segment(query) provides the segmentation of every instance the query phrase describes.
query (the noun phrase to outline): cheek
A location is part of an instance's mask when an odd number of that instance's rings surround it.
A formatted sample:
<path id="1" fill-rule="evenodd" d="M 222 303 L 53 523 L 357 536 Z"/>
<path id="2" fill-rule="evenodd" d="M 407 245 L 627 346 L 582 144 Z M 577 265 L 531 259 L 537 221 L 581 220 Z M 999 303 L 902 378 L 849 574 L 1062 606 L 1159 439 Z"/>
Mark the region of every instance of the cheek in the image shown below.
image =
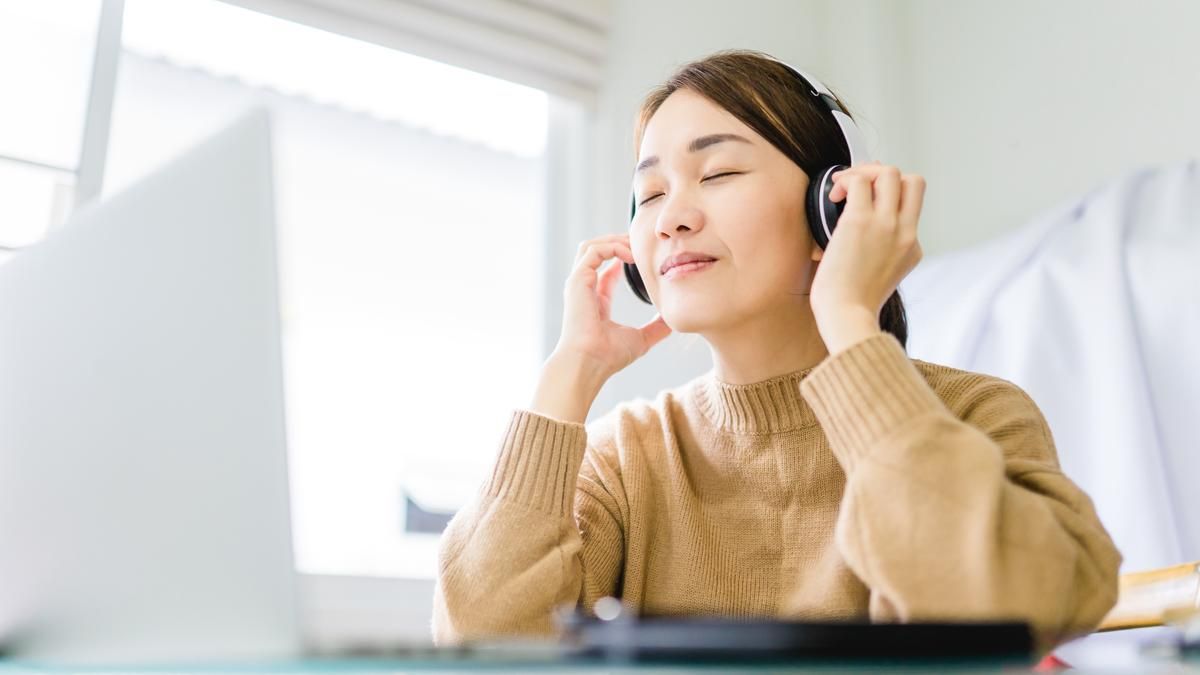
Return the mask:
<path id="1" fill-rule="evenodd" d="M 809 263 L 807 252 L 808 241 L 803 220 L 789 216 L 785 209 L 767 209 L 749 210 L 741 214 L 743 226 L 731 229 L 725 237 L 737 261 L 739 286 L 744 283 L 749 291 L 768 292 L 772 289 L 791 288 L 798 279 L 802 279 Z"/>
<path id="2" fill-rule="evenodd" d="M 629 230 L 630 244 L 633 253 L 634 259 L 644 283 L 650 288 L 654 280 L 651 273 L 653 262 L 653 240 L 651 234 L 647 234 L 647 230 L 635 222 Z"/>

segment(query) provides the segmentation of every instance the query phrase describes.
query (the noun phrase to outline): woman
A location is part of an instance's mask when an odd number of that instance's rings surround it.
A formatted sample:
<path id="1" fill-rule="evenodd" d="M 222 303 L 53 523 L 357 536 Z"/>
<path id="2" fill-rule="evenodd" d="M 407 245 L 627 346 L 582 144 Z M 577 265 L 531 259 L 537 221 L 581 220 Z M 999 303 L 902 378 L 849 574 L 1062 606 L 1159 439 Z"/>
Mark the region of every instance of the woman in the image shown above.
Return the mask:
<path id="1" fill-rule="evenodd" d="M 562 604 L 590 610 L 597 599 L 611 595 L 640 612 L 887 621 L 1013 619 L 1030 621 L 1044 646 L 1090 632 L 1115 602 L 1119 555 L 1087 496 L 1060 471 L 1050 431 L 1034 401 L 1008 381 L 907 358 L 904 312 L 895 288 L 921 257 L 916 234 L 925 181 L 878 163 L 857 165 L 838 173 L 830 199 L 847 202 L 826 249 L 813 242 L 803 204 L 810 176 L 830 165 L 849 164 L 848 149 L 831 115 L 786 66 L 755 52 L 723 52 L 684 67 L 645 101 L 637 130 L 636 212 L 628 231 L 582 243 L 566 286 L 563 328 L 529 408 L 515 412 L 490 479 L 443 533 L 434 611 L 434 639 L 443 644 L 479 637 L 553 634 L 553 614 Z M 606 379 L 643 355 L 672 331 L 701 334 L 712 350 L 714 370 L 651 401 L 630 401 L 585 427 L 589 407 Z M 622 262 L 634 263 L 660 315 L 640 329 L 613 324 L 608 313 Z"/>

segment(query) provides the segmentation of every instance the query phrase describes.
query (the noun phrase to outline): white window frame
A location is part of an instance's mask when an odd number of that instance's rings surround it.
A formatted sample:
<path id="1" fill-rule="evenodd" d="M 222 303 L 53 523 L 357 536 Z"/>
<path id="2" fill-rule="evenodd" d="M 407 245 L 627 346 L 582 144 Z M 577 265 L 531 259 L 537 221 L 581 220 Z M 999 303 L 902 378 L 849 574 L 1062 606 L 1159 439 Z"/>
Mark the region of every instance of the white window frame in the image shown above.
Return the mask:
<path id="1" fill-rule="evenodd" d="M 121 33 L 125 0 L 101 0 L 101 9 L 97 25 L 97 38 L 93 52 L 92 73 L 90 78 L 78 160 L 75 167 L 61 166 L 18 157 L 0 154 L 0 159 L 73 177 L 73 206 L 77 207 L 100 195 L 103 180 L 121 44 Z M 68 212 L 60 219 L 55 219 L 47 226 L 47 232 L 61 226 L 70 217 Z M 0 245 L 0 251 L 20 251 L 21 246 L 12 247 Z"/>
<path id="2" fill-rule="evenodd" d="M 101 195 L 105 168 L 121 46 L 121 40 L 124 12 L 124 0 L 102 0 L 101 12 L 95 49 L 75 186 L 75 205 L 79 206 Z"/>
<path id="3" fill-rule="evenodd" d="M 56 165 L 4 154 L 0 154 L 0 160 L 47 171 L 66 176 L 74 176 L 75 183 L 79 181 L 77 169 Z M 24 245 L 13 246 L 0 244 L 0 264 L 14 253 L 23 249 Z M 53 227 L 58 223 L 53 219 L 46 231 Z"/>
<path id="4" fill-rule="evenodd" d="M 297 572 L 303 608 L 302 620 L 309 638 L 319 647 L 333 649 L 374 645 L 387 649 L 401 644 L 426 643 L 430 640 L 431 601 L 434 579 L 324 575 Z M 548 356 L 558 339 L 562 316 L 561 287 L 568 275 L 576 244 L 588 236 L 593 147 L 590 143 L 595 127 L 595 99 L 587 94 L 572 98 L 561 93 L 549 92 L 546 219 L 541 252 L 545 260 L 543 357 Z M 100 196 L 103 184 L 120 56 L 124 0 L 103 0 L 76 183 L 76 206 Z M 68 172 L 63 167 L 44 167 Z"/>

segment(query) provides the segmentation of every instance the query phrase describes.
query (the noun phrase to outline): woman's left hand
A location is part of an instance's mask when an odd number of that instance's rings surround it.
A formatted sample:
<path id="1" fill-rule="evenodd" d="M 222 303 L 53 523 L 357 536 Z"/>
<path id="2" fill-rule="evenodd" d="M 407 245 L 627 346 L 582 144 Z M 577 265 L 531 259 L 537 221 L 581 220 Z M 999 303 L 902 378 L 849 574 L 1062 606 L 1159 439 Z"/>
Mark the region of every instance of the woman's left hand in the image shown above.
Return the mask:
<path id="1" fill-rule="evenodd" d="M 832 201 L 848 200 L 830 241 L 822 255 L 812 286 L 810 300 L 819 331 L 831 355 L 861 340 L 880 332 L 879 315 L 883 305 L 906 275 L 916 266 L 923 255 L 917 237 L 917 225 L 923 201 L 925 182 L 923 176 L 901 173 L 896 167 L 875 163 L 854 166 L 833 174 L 835 185 L 830 194 Z"/>

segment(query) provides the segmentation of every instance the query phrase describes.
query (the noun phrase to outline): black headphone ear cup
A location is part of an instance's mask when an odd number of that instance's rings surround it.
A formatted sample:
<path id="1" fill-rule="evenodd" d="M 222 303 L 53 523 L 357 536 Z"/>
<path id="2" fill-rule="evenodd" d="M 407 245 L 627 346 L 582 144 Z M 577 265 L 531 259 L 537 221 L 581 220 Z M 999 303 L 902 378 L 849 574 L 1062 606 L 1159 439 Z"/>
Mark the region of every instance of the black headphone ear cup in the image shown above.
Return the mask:
<path id="1" fill-rule="evenodd" d="M 843 165 L 834 165 L 811 177 L 805 201 L 805 211 L 811 233 L 815 242 L 824 250 L 827 246 L 847 201 L 834 202 L 828 198 L 834 184 L 830 174 L 850 167 Z"/>
<path id="2" fill-rule="evenodd" d="M 628 263 L 622 263 L 624 267 L 624 275 L 629 286 L 637 298 L 647 304 L 652 304 L 652 303 L 636 265 Z M 636 213 L 636 196 L 631 196 L 630 222 Z"/>
<path id="3" fill-rule="evenodd" d="M 637 298 L 648 304 L 652 303 L 636 265 L 626 263 L 622 263 L 624 267 L 624 274 L 628 284 Z"/>

